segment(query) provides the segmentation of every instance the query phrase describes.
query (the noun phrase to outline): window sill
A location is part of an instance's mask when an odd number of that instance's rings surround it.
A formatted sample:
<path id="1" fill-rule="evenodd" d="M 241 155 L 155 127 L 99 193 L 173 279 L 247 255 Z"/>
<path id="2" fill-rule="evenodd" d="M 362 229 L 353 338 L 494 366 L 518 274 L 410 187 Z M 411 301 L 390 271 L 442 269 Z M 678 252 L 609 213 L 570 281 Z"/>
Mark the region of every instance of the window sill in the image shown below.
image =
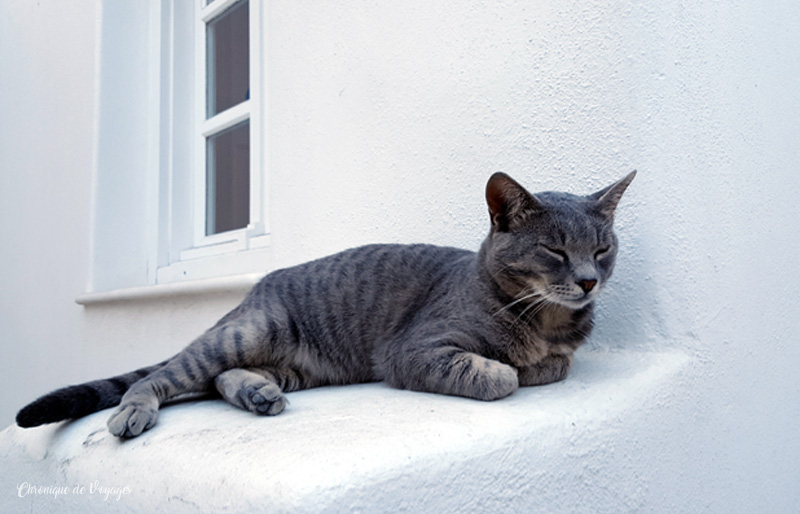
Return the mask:
<path id="1" fill-rule="evenodd" d="M 687 355 L 675 352 L 579 351 L 573 373 L 566 381 L 546 386 L 523 388 L 507 398 L 493 403 L 391 389 L 382 384 L 329 387 L 291 393 L 288 411 L 276 417 L 258 417 L 217 400 L 175 404 L 162 409 L 157 426 L 134 440 L 120 441 L 109 434 L 104 424 L 111 411 L 100 412 L 78 421 L 25 430 L 12 426 L 0 433 L 0 453 L 7 463 L 0 472 L 2 483 L 60 486 L 97 483 L 107 487 L 127 488 L 128 493 L 106 501 L 95 495 L 1 495 L 0 511 L 51 510 L 76 512 L 141 511 L 199 512 L 203 511 L 254 512 L 268 509 L 281 512 L 358 511 L 456 512 L 472 510 L 518 512 L 619 512 L 623 505 L 641 505 L 648 489 L 641 484 L 650 460 L 637 458 L 648 450 L 641 432 L 641 420 L 665 408 L 665 402 L 680 395 L 680 379 L 690 361 Z"/>
<path id="2" fill-rule="evenodd" d="M 196 280 L 118 289 L 100 292 L 86 292 L 76 298 L 76 303 L 86 306 L 115 302 L 132 301 L 215 293 L 247 291 L 264 276 L 266 272 L 259 272 Z"/>
<path id="3" fill-rule="evenodd" d="M 227 248 L 224 248 L 232 243 L 227 243 L 204 248 L 198 248 L 183 252 L 180 260 L 158 269 L 156 278 L 157 284 L 166 284 L 215 278 L 219 276 L 220 270 L 237 270 L 237 274 L 252 273 L 259 273 L 263 276 L 269 268 L 270 259 L 269 236 L 265 235 L 255 238 L 251 238 L 247 244 L 257 242 L 262 246 L 252 247 L 246 249 L 241 247 L 242 241 L 237 241 Z"/>

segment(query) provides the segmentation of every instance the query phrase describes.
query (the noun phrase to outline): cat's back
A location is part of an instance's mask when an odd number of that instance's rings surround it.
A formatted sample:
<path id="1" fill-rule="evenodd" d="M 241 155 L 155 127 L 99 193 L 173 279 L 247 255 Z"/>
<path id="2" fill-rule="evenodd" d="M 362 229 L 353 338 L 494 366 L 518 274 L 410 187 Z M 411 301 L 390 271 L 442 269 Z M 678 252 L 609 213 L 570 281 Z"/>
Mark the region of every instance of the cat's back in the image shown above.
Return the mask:
<path id="1" fill-rule="evenodd" d="M 417 289 L 424 285 L 429 285 L 475 254 L 463 249 L 420 244 L 409 245 L 395 244 L 374 244 L 354 248 L 316 260 L 273 272 L 262 281 L 265 287 L 277 289 L 286 294 L 299 294 L 310 297 L 323 292 L 327 295 L 334 293 L 353 295 L 369 298 L 374 294 L 389 290 L 399 294 Z"/>
<path id="2" fill-rule="evenodd" d="M 451 276 L 469 272 L 476 253 L 461 249 L 429 245 L 376 244 L 354 248 L 327 257 L 270 273 L 258 284 L 251 295 L 253 300 L 268 298 L 267 302 L 255 302 L 264 305 L 277 300 L 296 324 L 299 332 L 309 338 L 347 338 L 360 341 L 385 339 L 396 333 L 409 323 L 411 317 L 452 282 Z"/>

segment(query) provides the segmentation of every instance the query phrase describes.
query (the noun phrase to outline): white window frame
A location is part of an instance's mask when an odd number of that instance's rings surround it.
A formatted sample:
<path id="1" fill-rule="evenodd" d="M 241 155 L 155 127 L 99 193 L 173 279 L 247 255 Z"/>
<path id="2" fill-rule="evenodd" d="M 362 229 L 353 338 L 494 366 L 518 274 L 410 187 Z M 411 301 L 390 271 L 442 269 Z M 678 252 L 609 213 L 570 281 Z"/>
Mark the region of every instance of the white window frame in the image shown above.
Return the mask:
<path id="1" fill-rule="evenodd" d="M 193 0 L 193 45 L 175 39 L 176 24 L 188 22 L 175 16 L 175 3 L 185 0 L 172 0 L 169 4 L 169 22 L 163 25 L 162 43 L 168 45 L 169 50 L 162 52 L 161 72 L 163 88 L 168 98 L 162 105 L 170 114 L 162 118 L 162 148 L 170 154 L 162 171 L 161 186 L 168 189 L 167 223 L 162 223 L 161 240 L 165 248 L 160 252 L 160 265 L 156 273 L 156 283 L 162 283 L 260 271 L 268 268 L 270 238 L 266 192 L 268 188 L 264 146 L 268 140 L 265 122 L 265 91 L 262 6 L 260 0 L 249 0 L 249 99 L 207 119 L 206 25 L 242 0 L 215 0 L 207 5 L 205 0 Z M 206 192 L 207 156 L 207 137 L 247 120 L 250 126 L 250 218 L 247 227 L 206 236 L 207 196 Z M 186 73 L 187 52 L 192 48 L 193 106 L 190 120 L 177 115 L 175 95 L 186 94 L 174 88 L 176 73 Z M 192 131 L 191 156 L 179 156 L 184 164 L 177 161 L 173 144 L 187 129 Z M 183 188 L 191 188 L 191 210 L 176 207 L 187 203 L 175 200 L 177 195 L 188 193 Z"/>

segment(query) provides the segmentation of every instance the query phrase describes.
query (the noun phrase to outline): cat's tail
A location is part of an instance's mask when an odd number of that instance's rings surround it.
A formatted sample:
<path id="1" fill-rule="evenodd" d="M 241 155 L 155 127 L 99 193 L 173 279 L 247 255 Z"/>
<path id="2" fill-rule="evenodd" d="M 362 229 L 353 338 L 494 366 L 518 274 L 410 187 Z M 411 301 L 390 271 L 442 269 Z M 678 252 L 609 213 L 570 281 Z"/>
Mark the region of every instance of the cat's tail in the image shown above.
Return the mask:
<path id="1" fill-rule="evenodd" d="M 156 371 L 166 364 L 168 360 L 158 364 L 106 379 L 93 381 L 82 384 L 65 387 L 44 395 L 21 409 L 16 416 L 17 425 L 24 428 L 28 428 L 69 419 L 76 419 L 87 415 L 119 404 L 122 397 L 132 384 Z"/>

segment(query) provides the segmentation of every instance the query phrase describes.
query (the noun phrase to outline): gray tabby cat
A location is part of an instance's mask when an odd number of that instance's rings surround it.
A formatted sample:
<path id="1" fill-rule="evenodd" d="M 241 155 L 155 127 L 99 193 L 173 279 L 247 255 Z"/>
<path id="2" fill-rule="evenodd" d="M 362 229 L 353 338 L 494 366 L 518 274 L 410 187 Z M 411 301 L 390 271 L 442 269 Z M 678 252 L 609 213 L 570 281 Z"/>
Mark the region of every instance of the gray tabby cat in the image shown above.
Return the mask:
<path id="1" fill-rule="evenodd" d="M 357 248 L 298 266 L 270 273 L 256 285 L 242 303 L 174 357 L 159 364 L 105 380 L 63 388 L 42 397 L 22 409 L 15 418 L 22 428 L 79 417 L 119 404 L 107 424 L 112 435 L 132 438 L 155 425 L 160 404 L 181 394 L 216 389 L 231 404 L 259 415 L 277 415 L 287 406 L 284 393 L 329 384 L 347 384 L 383 380 L 394 387 L 487 400 L 503 398 L 521 386 L 542 385 L 565 379 L 575 351 L 586 339 L 592 327 L 593 302 L 612 274 L 618 241 L 612 230 L 614 212 L 622 195 L 634 177 L 634 172 L 618 182 L 587 197 L 551 192 L 531 194 L 506 174 L 496 173 L 489 179 L 486 192 L 492 228 L 478 252 L 424 245 L 374 245 Z"/>

